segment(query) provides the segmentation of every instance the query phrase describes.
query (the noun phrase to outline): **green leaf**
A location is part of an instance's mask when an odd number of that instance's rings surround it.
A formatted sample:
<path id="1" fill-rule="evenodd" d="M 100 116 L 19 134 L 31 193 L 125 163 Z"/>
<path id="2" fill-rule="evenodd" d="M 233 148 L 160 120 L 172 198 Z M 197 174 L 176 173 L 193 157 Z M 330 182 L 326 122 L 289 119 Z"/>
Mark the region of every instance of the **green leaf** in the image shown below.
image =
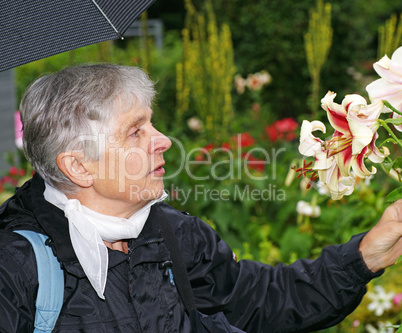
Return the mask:
<path id="1" fill-rule="evenodd" d="M 386 198 L 386 202 L 394 202 L 400 199 L 402 199 L 402 186 L 394 190 L 390 193 L 388 194 Z"/>
<path id="2" fill-rule="evenodd" d="M 388 124 L 398 125 L 401 125 L 402 123 L 402 118 L 396 118 L 394 119 L 390 118 L 383 121 Z"/>
<path id="3" fill-rule="evenodd" d="M 386 143 L 391 142 L 389 143 L 397 144 L 397 142 L 392 138 L 388 138 L 386 139 L 378 146 L 381 147 Z"/>
<path id="4" fill-rule="evenodd" d="M 396 332 L 397 333 L 402 333 L 402 326 L 401 324 Z"/>
<path id="5" fill-rule="evenodd" d="M 394 160 L 394 161 L 392 165 L 392 168 L 396 169 L 398 168 L 402 168 L 402 157 L 400 156 L 398 157 Z"/>
<path id="6" fill-rule="evenodd" d="M 387 157 L 382 164 L 383 164 L 384 167 L 386 171 L 387 172 L 389 173 L 392 168 L 394 161 L 389 157 Z"/>
<path id="7" fill-rule="evenodd" d="M 399 257 L 396 261 L 395 264 L 396 265 L 402 262 L 402 255 L 400 256 Z"/>

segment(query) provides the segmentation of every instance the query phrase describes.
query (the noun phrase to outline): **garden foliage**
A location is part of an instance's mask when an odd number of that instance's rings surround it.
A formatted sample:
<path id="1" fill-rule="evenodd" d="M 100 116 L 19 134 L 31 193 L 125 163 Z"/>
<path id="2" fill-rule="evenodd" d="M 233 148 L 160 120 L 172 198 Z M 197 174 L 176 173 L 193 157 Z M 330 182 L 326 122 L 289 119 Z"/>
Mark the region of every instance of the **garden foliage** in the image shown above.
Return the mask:
<path id="1" fill-rule="evenodd" d="M 90 46 L 22 66 L 16 70 L 19 99 L 27 85 L 38 76 L 80 63 L 109 61 L 121 64 L 146 67 L 149 74 L 157 83 L 158 94 L 154 110 L 157 128 L 169 135 L 173 144 L 171 150 L 165 154 L 166 163 L 165 188 L 169 195 L 168 202 L 179 209 L 200 217 L 213 226 L 234 249 L 239 259 L 252 259 L 274 264 L 283 261 L 288 264 L 301 257 L 316 258 L 325 245 L 349 241 L 351 236 L 373 227 L 387 205 L 386 196 L 400 185 L 399 180 L 389 176 L 390 169 L 402 168 L 401 158 L 388 159 L 373 177 L 356 178 L 353 194 L 333 201 L 327 188 L 318 182 L 312 187 L 293 170 L 302 167 L 302 158 L 298 153 L 301 119 L 312 119 L 308 102 L 312 84 L 305 46 L 304 34 L 309 32 L 309 11 L 317 8 L 316 1 L 264 0 L 219 0 L 215 1 L 187 0 L 179 7 L 188 12 L 171 13 L 161 2 L 154 8 L 165 8 L 162 15 L 168 26 L 177 28 L 177 21 L 183 22 L 183 31 L 165 31 L 163 50 L 155 49 L 151 37 L 141 40 L 133 38 Z M 330 1 L 332 34 L 329 33 L 329 17 L 326 17 L 326 50 L 327 60 L 318 70 L 321 84 L 314 88 L 320 100 L 328 90 L 337 91 L 340 97 L 352 92 L 365 94 L 364 87 L 376 77 L 371 65 L 377 60 L 378 30 L 393 13 L 402 11 L 400 0 Z M 402 266 L 398 265 L 369 285 L 371 298 L 367 296 L 360 307 L 342 323 L 327 332 L 374 332 L 371 327 L 379 332 L 379 321 L 399 324 L 402 288 L 397 283 Z M 1 201 L 11 195 L 13 186 L 19 185 L 33 173 L 22 157 L 15 156 L 0 182 Z M 390 151 L 390 156 L 400 156 L 400 149 L 389 141 L 384 143 Z M 385 297 L 387 304 L 379 317 L 378 295 Z M 321 120 L 325 118 L 326 112 L 321 109 L 314 116 Z M 148 16 L 154 18 L 158 13 L 151 9 Z M 387 133 L 380 127 L 379 134 L 383 136 Z M 383 290 L 373 287 L 380 284 Z"/>

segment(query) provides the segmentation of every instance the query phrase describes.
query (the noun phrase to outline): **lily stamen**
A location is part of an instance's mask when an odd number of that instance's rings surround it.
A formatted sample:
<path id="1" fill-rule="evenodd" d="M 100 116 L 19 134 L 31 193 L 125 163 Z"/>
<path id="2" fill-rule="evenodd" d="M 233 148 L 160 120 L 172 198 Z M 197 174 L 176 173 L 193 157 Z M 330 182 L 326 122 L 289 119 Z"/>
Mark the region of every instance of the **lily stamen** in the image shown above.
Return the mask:
<path id="1" fill-rule="evenodd" d="M 313 162 L 308 162 L 307 165 L 305 160 L 303 160 L 303 166 L 299 168 L 297 168 L 294 166 L 292 166 L 292 169 L 296 172 L 300 174 L 296 177 L 299 178 L 301 176 L 306 176 L 306 174 L 313 171 L 312 168 L 312 166 Z"/>
<path id="2" fill-rule="evenodd" d="M 311 187 L 315 180 L 319 178 L 318 173 L 317 175 L 317 171 L 314 171 L 314 172 L 311 176 L 306 187 L 306 189 L 309 189 Z"/>
<path id="3" fill-rule="evenodd" d="M 339 153 L 350 147 L 352 144 L 353 139 L 352 137 L 348 137 L 346 138 L 342 136 L 337 136 L 323 143 L 324 149 L 328 150 L 327 151 L 327 156 L 329 157 Z"/>

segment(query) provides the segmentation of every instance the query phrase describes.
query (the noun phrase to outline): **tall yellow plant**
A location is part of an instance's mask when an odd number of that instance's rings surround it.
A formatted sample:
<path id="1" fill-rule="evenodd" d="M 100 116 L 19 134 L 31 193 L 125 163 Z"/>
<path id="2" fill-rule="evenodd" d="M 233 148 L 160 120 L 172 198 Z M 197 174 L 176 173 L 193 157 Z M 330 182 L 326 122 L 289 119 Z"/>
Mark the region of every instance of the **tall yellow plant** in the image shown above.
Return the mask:
<path id="1" fill-rule="evenodd" d="M 310 11 L 309 26 L 308 30 L 304 36 L 305 44 L 305 49 L 309 71 L 312 81 L 311 111 L 315 117 L 319 107 L 320 101 L 319 102 L 320 94 L 319 90 L 320 84 L 320 77 L 322 69 L 327 59 L 332 42 L 333 32 L 331 25 L 331 14 L 332 8 L 330 3 L 323 3 L 323 0 L 317 0 L 316 8 Z"/>
<path id="2" fill-rule="evenodd" d="M 379 27 L 379 38 L 378 57 L 379 59 L 386 55 L 391 55 L 402 43 L 402 13 L 399 17 L 399 22 L 396 14 L 393 14 L 385 23 L 384 25 Z"/>
<path id="3" fill-rule="evenodd" d="M 187 12 L 185 26 L 182 32 L 183 46 L 183 61 L 177 65 L 177 104 L 179 121 L 181 120 L 185 112 L 191 109 L 203 122 L 205 130 L 215 138 L 223 137 L 233 116 L 231 91 L 235 69 L 233 55 L 233 49 L 230 30 L 228 24 L 223 24 L 218 28 L 211 1 L 207 0 L 205 4 L 205 13 L 198 13 L 190 0 L 184 0 Z"/>

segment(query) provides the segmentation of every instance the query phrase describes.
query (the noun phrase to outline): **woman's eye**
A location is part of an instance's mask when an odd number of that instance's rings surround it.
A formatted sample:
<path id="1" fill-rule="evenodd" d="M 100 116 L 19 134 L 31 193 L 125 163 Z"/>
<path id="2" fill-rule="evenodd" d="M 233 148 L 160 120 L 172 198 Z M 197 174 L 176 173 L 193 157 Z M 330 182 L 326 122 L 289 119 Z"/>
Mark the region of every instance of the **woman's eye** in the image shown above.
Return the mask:
<path id="1" fill-rule="evenodd" d="M 132 136 L 138 136 L 138 135 L 140 131 L 140 129 L 136 129 L 131 135 Z"/>

